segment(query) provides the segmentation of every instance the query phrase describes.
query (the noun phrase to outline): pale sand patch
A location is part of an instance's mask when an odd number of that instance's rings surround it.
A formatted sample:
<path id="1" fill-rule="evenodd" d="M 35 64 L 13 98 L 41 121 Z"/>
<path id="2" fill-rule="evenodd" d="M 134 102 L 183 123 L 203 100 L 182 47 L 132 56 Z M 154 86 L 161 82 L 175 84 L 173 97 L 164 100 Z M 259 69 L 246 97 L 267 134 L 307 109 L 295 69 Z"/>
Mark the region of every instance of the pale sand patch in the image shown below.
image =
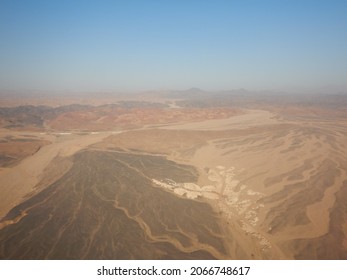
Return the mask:
<path id="1" fill-rule="evenodd" d="M 184 188 L 191 191 L 202 191 L 202 188 L 198 185 L 194 183 L 185 183 L 183 184 L 183 188 Z"/>
<path id="2" fill-rule="evenodd" d="M 332 208 L 335 202 L 335 195 L 345 178 L 337 177 L 336 182 L 325 190 L 323 199 L 322 200 L 308 206 L 307 207 L 306 214 L 310 221 L 310 224 L 301 226 L 292 227 L 283 232 L 283 238 L 289 236 L 296 239 L 303 238 L 315 238 L 321 236 L 325 234 L 329 231 L 329 226 L 330 214 L 329 209 Z"/>
<path id="3" fill-rule="evenodd" d="M 190 162 L 201 171 L 221 164 L 225 166 L 232 165 L 231 170 L 235 174 L 231 174 L 227 169 L 225 183 L 232 189 L 225 191 L 228 198 L 227 202 L 236 210 L 230 218 L 237 220 L 246 220 L 249 226 L 242 228 L 252 229 L 253 236 L 264 236 L 264 240 L 259 240 L 260 248 L 266 244 L 265 239 L 273 246 L 269 249 L 271 258 L 292 258 L 292 252 L 283 250 L 278 245 L 280 241 L 288 241 L 298 238 L 313 238 L 329 233 L 329 226 L 331 210 L 335 203 L 335 196 L 346 177 L 346 169 L 340 168 L 341 176 L 336 176 L 333 186 L 326 185 L 323 198 L 313 204 L 309 202 L 310 197 L 303 198 L 298 207 L 280 209 L 282 205 L 286 205 L 299 190 L 315 188 L 315 185 L 307 184 L 313 176 L 317 175 L 322 165 L 326 159 L 334 162 L 338 166 L 342 166 L 346 160 L 346 150 L 343 143 L 347 143 L 345 134 L 334 131 L 335 123 L 299 123 L 295 130 L 272 131 L 272 130 L 247 135 L 232 137 L 218 141 L 209 141 L 207 145 L 197 149 Z M 305 224 L 294 224 L 286 218 L 298 209 L 305 209 L 309 222 Z M 272 234 L 267 233 L 266 223 L 271 223 L 271 217 L 282 216 L 286 223 L 282 226 L 280 231 Z M 207 183 L 206 178 L 221 186 L 219 181 L 224 174 L 220 172 L 211 172 L 199 183 Z M 283 189 L 289 189 L 296 184 L 303 186 L 283 196 L 278 195 Z M 260 194 L 267 198 L 274 197 L 268 203 L 260 204 L 256 201 Z M 236 196 L 232 190 L 246 191 L 246 196 Z M 268 180 L 274 178 L 272 183 L 265 184 Z M 230 228 L 231 232 L 236 232 L 234 223 L 234 228 Z M 247 242 L 246 236 L 242 241 Z M 264 257 L 260 252 L 260 257 Z M 277 207 L 276 211 L 273 207 Z"/>
<path id="4" fill-rule="evenodd" d="M 51 144 L 44 146 L 35 154 L 24 159 L 17 165 L 12 168 L 3 169 L 0 174 L 0 191 L 1 195 L 0 202 L 0 218 L 7 214 L 8 211 L 21 202 L 23 198 L 29 193 L 33 191 L 33 189 L 39 182 L 44 174 L 42 173 L 48 165 L 55 157 L 60 156 L 65 157 L 70 156 L 82 149 L 83 149 L 90 145 L 100 141 L 111 134 L 109 133 L 101 133 L 94 135 L 85 135 L 81 136 L 77 135 L 69 135 L 64 138 L 64 136 L 60 137 Z"/>
<path id="5" fill-rule="evenodd" d="M 252 251 L 258 251 L 257 257 L 262 258 L 272 250 L 272 245 L 266 236 L 257 229 L 257 225 L 259 221 L 258 213 L 260 208 L 264 207 L 264 204 L 254 204 L 255 200 L 263 196 L 260 192 L 255 191 L 244 185 L 238 189 L 234 188 L 239 185 L 240 181 L 234 179 L 235 173 L 235 167 L 224 168 L 226 167 L 220 165 L 209 169 L 210 184 L 201 186 L 194 183 L 177 183 L 170 179 L 166 179 L 161 181 L 154 179 L 151 181 L 156 185 L 162 187 L 172 192 L 177 195 L 185 197 L 192 200 L 200 198 L 204 198 L 225 217 L 228 222 L 234 224 L 235 219 L 241 222 L 240 230 L 244 232 L 247 237 L 244 237 L 242 242 L 246 244 L 252 241 L 253 247 Z M 221 175 L 220 170 L 225 170 Z M 232 232 L 235 233 L 234 227 Z M 232 250 L 231 244 L 229 249 Z M 239 240 L 241 243 L 241 235 Z"/>
<path id="6" fill-rule="evenodd" d="M 216 200 L 219 199 L 220 196 L 216 193 L 212 192 L 202 192 L 202 196 L 205 198 L 212 200 Z"/>
<path id="7" fill-rule="evenodd" d="M 189 182 L 185 183 L 177 183 L 174 181 L 170 179 L 160 180 L 152 179 L 152 182 L 157 186 L 163 187 L 165 189 L 171 191 L 177 195 L 181 196 L 185 196 L 187 198 L 192 199 L 196 199 L 200 197 L 202 197 L 213 200 L 218 199 L 219 199 L 220 195 L 216 192 L 216 187 L 214 186 L 209 185 L 205 186 L 200 186 L 194 183 Z"/>
<path id="8" fill-rule="evenodd" d="M 244 128 L 262 125 L 275 124 L 279 122 L 276 119 L 274 114 L 268 111 L 260 110 L 247 110 L 245 114 L 233 116 L 229 118 L 225 119 L 207 120 L 207 121 L 187 123 L 183 124 L 178 124 L 161 126 L 161 128 L 169 129 L 188 130 L 224 130 L 231 129 Z"/>
<path id="9" fill-rule="evenodd" d="M 216 187 L 211 185 L 206 185 L 208 186 L 203 186 L 201 187 L 202 191 L 211 192 L 215 192 L 216 191 Z"/>

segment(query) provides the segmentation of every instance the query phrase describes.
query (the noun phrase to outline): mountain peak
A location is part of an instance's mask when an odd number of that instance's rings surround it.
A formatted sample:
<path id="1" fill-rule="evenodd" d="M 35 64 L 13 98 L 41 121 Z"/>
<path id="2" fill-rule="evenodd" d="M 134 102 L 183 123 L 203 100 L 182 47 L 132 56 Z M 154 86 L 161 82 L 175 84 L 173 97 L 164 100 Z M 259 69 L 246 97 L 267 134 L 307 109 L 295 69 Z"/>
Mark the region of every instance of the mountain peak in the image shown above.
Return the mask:
<path id="1" fill-rule="evenodd" d="M 196 87 L 193 87 L 188 89 L 184 92 L 195 93 L 200 93 L 205 92 L 201 89 Z"/>

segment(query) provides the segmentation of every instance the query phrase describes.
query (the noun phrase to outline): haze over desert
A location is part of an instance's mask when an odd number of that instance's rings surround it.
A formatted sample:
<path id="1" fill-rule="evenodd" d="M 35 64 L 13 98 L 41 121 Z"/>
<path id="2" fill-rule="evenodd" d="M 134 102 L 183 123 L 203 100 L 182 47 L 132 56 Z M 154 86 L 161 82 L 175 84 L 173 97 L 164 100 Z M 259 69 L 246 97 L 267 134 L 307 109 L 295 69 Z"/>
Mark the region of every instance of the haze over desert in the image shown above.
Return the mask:
<path id="1" fill-rule="evenodd" d="M 86 105 L 39 106 L 4 104 L 0 109 L 1 122 L 0 217 L 0 254 L 2 259 L 254 259 L 347 259 L 345 200 L 347 177 L 346 131 L 347 127 L 346 110 L 347 98 L 343 95 L 317 95 L 313 101 L 298 97 L 294 100 L 285 95 L 281 96 L 281 101 L 264 96 L 261 103 L 259 94 L 211 94 L 189 95 L 189 91 L 184 91 L 186 98 L 177 99 L 177 94 L 159 93 L 151 99 L 142 93 L 143 100 L 119 100 L 102 105 L 93 105 L 93 99 Z"/>
<path id="2" fill-rule="evenodd" d="M 338 278 L 341 261 L 347 259 L 347 1 L 339 0 L 320 1 L 226 0 L 145 0 L 86 0 L 26 1 L 0 0 L 0 261 L 0 279 L 28 278 L 40 279 L 98 279 L 102 276 L 115 276 L 114 271 L 145 271 L 163 268 L 160 275 L 143 274 L 159 280 L 167 276 L 222 278 L 226 276 L 245 276 L 249 279 Z M 139 279 L 137 273 L 128 279 Z"/>

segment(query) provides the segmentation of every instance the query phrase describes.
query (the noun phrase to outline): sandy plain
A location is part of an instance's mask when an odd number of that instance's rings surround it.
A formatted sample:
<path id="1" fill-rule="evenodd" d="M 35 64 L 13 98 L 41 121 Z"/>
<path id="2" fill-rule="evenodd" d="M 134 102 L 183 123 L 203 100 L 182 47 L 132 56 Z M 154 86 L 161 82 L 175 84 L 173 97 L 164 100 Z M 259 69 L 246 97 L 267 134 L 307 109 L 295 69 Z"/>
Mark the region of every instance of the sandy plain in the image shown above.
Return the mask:
<path id="1" fill-rule="evenodd" d="M 197 183 L 187 182 L 180 185 L 168 178 L 162 182 L 153 177 L 154 184 L 180 196 L 207 201 L 223 216 L 229 225 L 225 230 L 225 238 L 232 237 L 226 242 L 230 256 L 238 258 L 235 242 L 247 253 L 247 258 L 266 259 L 284 259 L 307 258 L 313 259 L 346 258 L 346 221 L 343 219 L 336 224 L 341 237 L 340 242 L 333 238 L 331 217 L 341 206 L 336 204 L 337 197 L 341 196 L 347 182 L 346 169 L 346 123 L 344 119 L 327 121 L 320 118 L 294 121 L 286 119 L 267 111 L 256 110 L 241 116 L 237 116 L 227 119 L 168 126 L 155 130 L 132 132 L 122 135 L 118 135 L 107 140 L 116 146 L 127 149 L 146 150 L 152 153 L 164 154 L 174 161 L 194 165 L 200 174 Z M 324 244 L 321 248 L 314 248 L 311 242 L 319 247 L 317 239 L 323 240 Z"/>
<path id="2" fill-rule="evenodd" d="M 214 109 L 206 110 L 194 119 L 191 114 L 175 122 L 145 122 L 135 129 L 115 130 L 90 130 L 62 129 L 64 124 L 48 131 L 1 129 L 0 137 L 33 138 L 48 142 L 34 153 L 23 157 L 17 164 L 0 169 L 0 218 L 0 246 L 1 258 L 67 258 L 183 258 L 252 259 L 347 259 L 347 203 L 344 198 L 347 192 L 347 117 L 343 110 L 319 109 L 306 111 L 302 108 L 290 109 L 272 105 L 258 108 L 242 108 L 236 115 L 234 107 L 225 118 L 226 109 L 216 109 L 212 120 L 207 117 Z M 70 237 L 77 247 L 69 253 L 59 250 L 59 244 Z M 139 255 L 125 236 L 130 229 L 137 233 L 132 237 L 142 241 L 135 243 L 142 248 Z M 44 240 L 47 232 L 59 232 L 39 250 L 35 250 L 38 240 Z M 116 244 L 117 237 L 123 239 L 128 249 Z M 114 213 L 101 220 L 100 215 L 106 211 Z M 70 193 L 68 202 L 64 202 L 64 193 Z M 58 224 L 54 231 L 50 230 L 51 222 Z M 109 243 L 117 255 L 107 250 Z M 41 217 L 45 222 L 41 224 L 34 217 Z M 183 110 L 172 105 L 169 110 Z M 57 214 L 65 209 L 71 209 L 64 214 Z M 117 172 L 110 175 L 112 165 Z M 33 229 L 31 224 L 43 230 Z M 101 249 L 90 249 L 99 245 Z M 24 250 L 28 245 L 32 251 Z"/>
<path id="3" fill-rule="evenodd" d="M 12 167 L 0 169 L 0 191 L 2 195 L 0 206 L 0 217 L 3 217 L 9 210 L 22 201 L 25 196 L 34 191 L 35 186 L 42 180 L 47 167 L 53 160 L 59 157 L 67 157 L 72 155 L 91 144 L 95 143 L 110 135 L 110 132 L 85 135 L 60 134 L 62 135 L 47 135 L 40 133 L 29 132 L 23 133 L 44 140 L 51 142 L 40 149 L 35 153 L 25 158 L 18 164 Z M 1 134 L 8 135 L 12 133 L 8 131 L 2 131 Z"/>

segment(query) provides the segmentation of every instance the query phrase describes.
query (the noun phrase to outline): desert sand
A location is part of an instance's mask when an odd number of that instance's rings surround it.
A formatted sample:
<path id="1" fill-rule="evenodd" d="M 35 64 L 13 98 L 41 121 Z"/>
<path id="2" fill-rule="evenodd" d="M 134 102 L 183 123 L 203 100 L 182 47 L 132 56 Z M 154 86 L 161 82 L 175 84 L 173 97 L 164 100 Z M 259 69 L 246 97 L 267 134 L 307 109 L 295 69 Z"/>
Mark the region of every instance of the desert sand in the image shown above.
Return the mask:
<path id="1" fill-rule="evenodd" d="M 3 165 L 0 170 L 0 258 L 57 259 L 114 258 L 142 258 L 263 259 L 347 259 L 347 203 L 344 198 L 347 192 L 347 116 L 343 108 L 317 105 L 303 106 L 269 104 L 258 106 L 244 104 L 238 108 L 184 108 L 171 101 L 161 101 L 171 106 L 163 108 L 151 103 L 126 103 L 124 111 L 118 106 L 84 107 L 56 108 L 53 114 L 45 107 L 46 119 L 16 119 L 8 109 L 0 133 Z M 77 244 L 68 252 L 60 251 L 60 244 L 68 240 Z M 41 240 L 45 240 L 40 250 L 35 248 Z M 14 118 L 20 126 L 12 125 Z M 31 116 L 35 110 L 29 107 Z M 117 240 L 123 240 L 123 247 Z M 12 254 L 6 254 L 10 247 Z"/>

